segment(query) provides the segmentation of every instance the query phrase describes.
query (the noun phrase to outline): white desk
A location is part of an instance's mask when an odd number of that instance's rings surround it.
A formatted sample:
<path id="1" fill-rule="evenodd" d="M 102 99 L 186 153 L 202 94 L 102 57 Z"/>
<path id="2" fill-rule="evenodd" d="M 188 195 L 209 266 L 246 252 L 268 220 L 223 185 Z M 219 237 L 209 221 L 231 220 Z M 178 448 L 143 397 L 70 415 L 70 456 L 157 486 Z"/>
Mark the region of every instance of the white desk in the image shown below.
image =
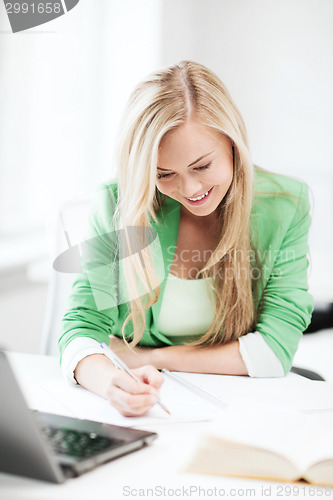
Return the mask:
<path id="1" fill-rule="evenodd" d="M 98 468 L 93 471 L 78 478 L 69 480 L 64 485 L 56 485 L 4 474 L 0 474 L 0 499 L 5 500 L 25 500 L 69 499 L 73 500 L 98 499 L 119 500 L 127 498 L 189 498 L 193 499 L 233 497 L 250 498 L 283 498 L 287 496 L 310 499 L 320 496 L 333 498 L 333 490 L 329 490 L 330 495 L 317 493 L 322 488 L 300 483 L 292 485 L 285 483 L 191 474 L 180 471 L 199 431 L 210 425 L 208 423 L 195 423 L 187 424 L 158 425 L 151 430 L 158 431 L 159 437 L 151 446 L 116 460 Z M 21 354 L 10 354 L 18 378 L 22 380 L 27 373 L 31 376 L 53 379 L 62 377 L 55 358 Z M 164 488 L 169 491 L 163 497 L 161 493 Z M 295 488 L 294 495 L 290 495 L 290 487 Z M 154 495 L 152 490 L 148 490 L 156 488 Z"/>

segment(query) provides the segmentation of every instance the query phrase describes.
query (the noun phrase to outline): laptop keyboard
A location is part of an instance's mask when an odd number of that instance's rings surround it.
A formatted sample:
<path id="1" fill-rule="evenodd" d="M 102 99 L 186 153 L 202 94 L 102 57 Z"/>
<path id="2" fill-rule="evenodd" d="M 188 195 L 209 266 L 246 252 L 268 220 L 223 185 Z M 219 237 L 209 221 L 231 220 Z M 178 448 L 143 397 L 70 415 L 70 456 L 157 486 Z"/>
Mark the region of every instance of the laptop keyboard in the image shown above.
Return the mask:
<path id="1" fill-rule="evenodd" d="M 58 428 L 54 427 L 45 427 L 42 429 L 44 434 L 50 442 L 54 452 L 58 454 L 63 454 L 78 457 L 89 457 L 102 452 L 110 448 L 118 447 L 118 446 L 125 441 L 118 439 L 113 439 L 93 433 L 75 431 L 71 429 Z"/>

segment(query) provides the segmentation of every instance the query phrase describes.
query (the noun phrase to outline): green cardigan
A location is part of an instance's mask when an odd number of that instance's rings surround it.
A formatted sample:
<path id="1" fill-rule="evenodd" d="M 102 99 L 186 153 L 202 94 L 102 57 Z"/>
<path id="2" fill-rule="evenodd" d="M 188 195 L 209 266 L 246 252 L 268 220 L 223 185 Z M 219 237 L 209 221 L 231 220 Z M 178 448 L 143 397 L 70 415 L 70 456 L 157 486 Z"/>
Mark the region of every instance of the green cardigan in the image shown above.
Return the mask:
<path id="1" fill-rule="evenodd" d="M 308 247 L 307 238 L 311 220 L 307 186 L 300 181 L 255 167 L 255 195 L 251 211 L 250 230 L 251 239 L 263 264 L 263 285 L 259 291 L 259 301 L 264 297 L 263 306 L 256 328 L 281 362 L 285 373 L 289 371 L 302 333 L 310 322 L 314 301 L 307 290 Z M 92 210 L 89 233 L 90 240 L 84 255 L 85 259 L 84 271 L 76 277 L 69 300 L 69 307 L 63 319 L 63 329 L 59 342 L 60 355 L 73 338 L 85 336 L 109 344 L 109 335 L 121 336 L 122 325 L 129 312 L 129 307 L 122 277 L 122 260 L 112 259 L 115 234 L 111 222 L 117 191 L 117 182 L 104 185 L 99 194 Z M 160 347 L 172 344 L 172 340 L 159 332 L 157 326 L 164 289 L 176 246 L 180 217 L 180 203 L 168 197 L 158 215 L 158 223 L 151 224 L 157 232 L 159 244 L 153 249 L 154 262 L 161 285 L 160 299 L 146 313 L 146 329 L 139 345 Z M 130 335 L 131 325 L 130 321 L 125 332 Z"/>

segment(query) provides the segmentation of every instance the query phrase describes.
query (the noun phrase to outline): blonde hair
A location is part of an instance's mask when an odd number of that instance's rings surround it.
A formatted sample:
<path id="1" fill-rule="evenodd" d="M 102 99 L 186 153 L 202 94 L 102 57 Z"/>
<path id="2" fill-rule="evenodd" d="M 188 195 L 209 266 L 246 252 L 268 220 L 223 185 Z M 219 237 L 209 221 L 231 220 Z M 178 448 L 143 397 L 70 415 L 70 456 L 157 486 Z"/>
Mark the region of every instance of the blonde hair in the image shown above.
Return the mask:
<path id="1" fill-rule="evenodd" d="M 234 173 L 230 188 L 218 208 L 220 227 L 220 241 L 205 266 L 197 275 L 202 277 L 213 276 L 213 293 L 215 297 L 215 316 L 212 328 L 194 344 L 212 344 L 229 342 L 250 331 L 255 324 L 257 307 L 251 274 L 249 223 L 253 196 L 253 166 L 249 152 L 246 130 L 241 116 L 223 83 L 214 73 L 202 65 L 189 61 L 184 61 L 159 71 L 151 75 L 134 89 L 126 108 L 120 131 L 118 159 L 118 203 L 116 213 L 125 229 L 129 226 L 151 227 L 151 220 L 157 221 L 157 215 L 162 206 L 156 186 L 156 173 L 159 144 L 166 133 L 184 123 L 194 114 L 200 122 L 225 135 L 230 139 L 233 151 Z M 123 326 L 123 337 L 127 323 L 131 320 L 133 324 L 132 346 L 139 342 L 145 329 L 145 310 L 159 299 L 160 293 L 157 274 L 150 253 L 146 247 L 143 258 L 135 254 L 123 264 L 128 291 L 131 297 L 140 297 L 130 300 L 130 312 Z"/>

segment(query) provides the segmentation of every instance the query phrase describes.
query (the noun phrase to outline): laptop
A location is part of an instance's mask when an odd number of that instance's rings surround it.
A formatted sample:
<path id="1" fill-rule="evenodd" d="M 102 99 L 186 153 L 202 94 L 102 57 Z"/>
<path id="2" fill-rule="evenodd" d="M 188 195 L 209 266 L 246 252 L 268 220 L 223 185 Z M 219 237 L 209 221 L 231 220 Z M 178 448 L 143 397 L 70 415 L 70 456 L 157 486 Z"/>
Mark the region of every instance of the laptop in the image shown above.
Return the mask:
<path id="1" fill-rule="evenodd" d="M 157 437 L 156 433 L 62 416 L 34 411 L 29 409 L 14 374 L 6 353 L 0 349 L 0 441 L 1 445 L 0 462 L 0 471 L 62 484 L 68 477 L 76 477 L 104 463 L 148 445 Z"/>

